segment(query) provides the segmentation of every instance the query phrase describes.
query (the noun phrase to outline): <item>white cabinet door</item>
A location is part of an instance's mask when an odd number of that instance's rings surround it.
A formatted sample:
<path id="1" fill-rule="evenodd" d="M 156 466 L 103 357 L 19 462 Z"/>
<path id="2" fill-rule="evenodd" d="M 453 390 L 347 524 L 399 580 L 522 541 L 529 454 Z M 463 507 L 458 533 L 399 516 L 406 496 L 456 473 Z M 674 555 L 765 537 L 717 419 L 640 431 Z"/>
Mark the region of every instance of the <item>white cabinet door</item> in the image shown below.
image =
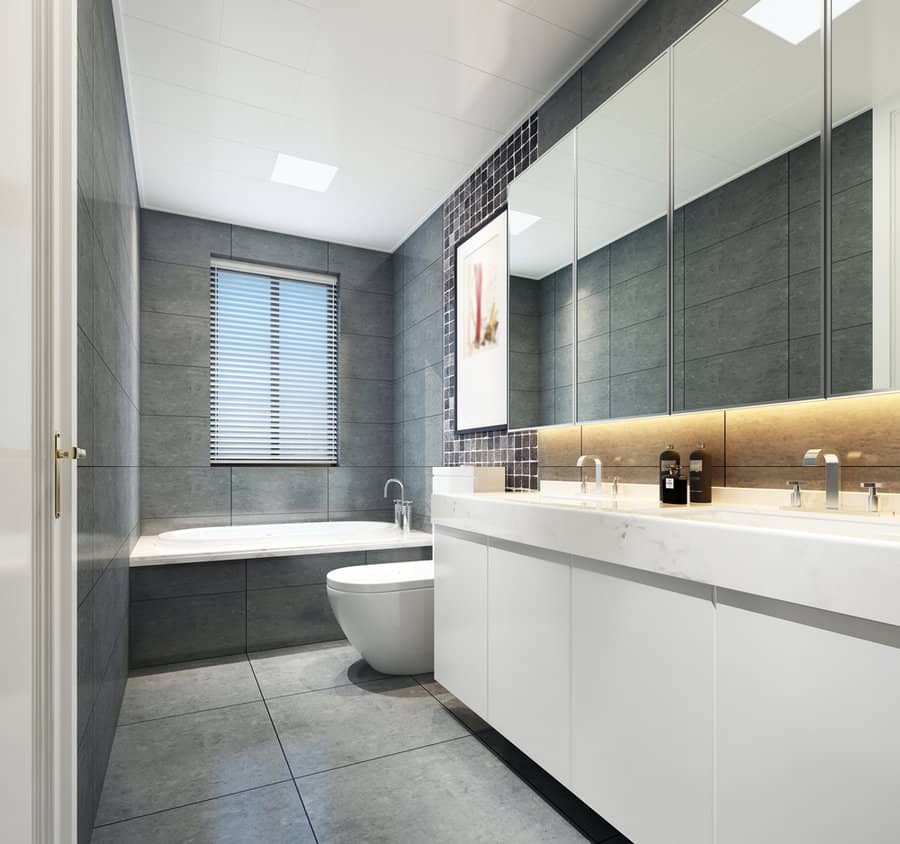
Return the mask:
<path id="1" fill-rule="evenodd" d="M 487 545 L 483 537 L 465 537 L 435 526 L 433 550 L 434 567 L 435 679 L 482 718 L 487 718 Z"/>
<path id="2" fill-rule="evenodd" d="M 707 844 L 713 840 L 713 766 L 714 610 L 710 588 L 575 557 L 572 572 L 572 749 L 573 792 L 637 844 Z"/>
<path id="3" fill-rule="evenodd" d="M 718 844 L 848 844 L 896 844 L 900 839 L 900 630 L 774 602 L 726 593 L 721 595 L 717 613 L 718 655 L 717 696 Z"/>
<path id="4" fill-rule="evenodd" d="M 492 726 L 558 780 L 568 785 L 570 776 L 570 557 L 531 549 L 525 554 L 523 547 L 492 541 L 489 551 L 488 582 L 488 719 Z"/>

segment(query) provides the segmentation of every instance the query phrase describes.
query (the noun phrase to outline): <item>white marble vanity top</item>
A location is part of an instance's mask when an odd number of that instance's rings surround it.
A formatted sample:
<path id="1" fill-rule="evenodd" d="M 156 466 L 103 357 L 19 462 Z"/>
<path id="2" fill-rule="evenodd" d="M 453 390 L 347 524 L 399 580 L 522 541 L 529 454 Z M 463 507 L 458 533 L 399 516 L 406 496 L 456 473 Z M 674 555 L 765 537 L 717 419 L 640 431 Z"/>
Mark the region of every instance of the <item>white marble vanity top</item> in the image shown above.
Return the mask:
<path id="1" fill-rule="evenodd" d="M 664 508 L 646 494 L 626 495 L 619 500 L 566 495 L 545 489 L 542 493 L 493 493 L 432 496 L 433 524 L 646 571 L 900 626 L 900 521 L 892 511 L 894 495 L 883 503 L 883 513 L 871 516 L 858 509 L 838 513 L 814 510 L 791 511 L 778 506 L 753 506 L 722 495 L 729 503 Z M 750 502 L 772 501 L 758 494 L 742 499 Z M 850 506 L 859 508 L 859 501 L 852 497 Z M 817 498 L 809 497 L 810 506 L 816 506 Z"/>

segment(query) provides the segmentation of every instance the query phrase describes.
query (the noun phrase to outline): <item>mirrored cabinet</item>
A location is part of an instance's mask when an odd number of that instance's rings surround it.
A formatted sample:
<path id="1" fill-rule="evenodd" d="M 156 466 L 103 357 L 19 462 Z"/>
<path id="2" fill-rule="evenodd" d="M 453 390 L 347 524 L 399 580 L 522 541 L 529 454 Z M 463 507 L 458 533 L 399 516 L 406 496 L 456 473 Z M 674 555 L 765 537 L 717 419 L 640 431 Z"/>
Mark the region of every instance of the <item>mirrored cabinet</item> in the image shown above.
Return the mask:
<path id="1" fill-rule="evenodd" d="M 779 4 L 727 0 L 603 104 L 510 185 L 510 422 L 513 429 L 795 400 L 900 388 L 900 49 L 900 5 L 892 0 L 863 0 L 833 5 L 832 22 L 822 37 L 826 2 Z"/>
<path id="2" fill-rule="evenodd" d="M 574 299 L 575 161 L 575 136 L 573 132 L 560 141 L 510 185 L 508 194 L 510 343 L 509 348 L 509 416 L 511 429 L 573 423 L 574 419 Z"/>
<path id="3" fill-rule="evenodd" d="M 577 128 L 577 421 L 666 413 L 667 407 L 667 224 L 669 156 L 668 127 L 669 76 L 667 59 L 662 57 L 595 111 Z"/>

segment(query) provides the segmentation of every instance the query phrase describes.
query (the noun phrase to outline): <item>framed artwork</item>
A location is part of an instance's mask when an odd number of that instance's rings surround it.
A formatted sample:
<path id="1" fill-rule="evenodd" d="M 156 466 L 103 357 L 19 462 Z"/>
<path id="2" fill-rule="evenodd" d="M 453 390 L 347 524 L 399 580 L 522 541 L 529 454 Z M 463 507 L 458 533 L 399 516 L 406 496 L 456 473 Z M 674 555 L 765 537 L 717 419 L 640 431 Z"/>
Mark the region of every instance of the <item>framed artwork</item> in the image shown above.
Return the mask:
<path id="1" fill-rule="evenodd" d="M 508 424 L 508 239 L 507 212 L 504 208 L 456 244 L 456 429 L 458 433 L 506 428 Z"/>

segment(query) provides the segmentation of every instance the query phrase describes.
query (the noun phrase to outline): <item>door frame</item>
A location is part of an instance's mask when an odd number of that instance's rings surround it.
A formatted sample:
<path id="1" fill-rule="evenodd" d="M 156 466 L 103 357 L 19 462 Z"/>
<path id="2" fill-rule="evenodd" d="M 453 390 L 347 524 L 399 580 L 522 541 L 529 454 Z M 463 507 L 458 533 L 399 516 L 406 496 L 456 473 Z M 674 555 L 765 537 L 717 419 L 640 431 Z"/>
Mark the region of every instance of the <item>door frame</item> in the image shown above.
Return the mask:
<path id="1" fill-rule="evenodd" d="M 33 475 L 34 479 L 33 522 L 33 801 L 32 840 L 37 844 L 75 844 L 77 840 L 77 469 L 73 461 L 61 461 L 61 517 L 55 518 L 55 473 L 54 433 L 61 432 L 63 448 L 76 443 L 77 431 L 77 0 L 33 0 L 33 82 L 32 95 L 33 135 Z"/>

